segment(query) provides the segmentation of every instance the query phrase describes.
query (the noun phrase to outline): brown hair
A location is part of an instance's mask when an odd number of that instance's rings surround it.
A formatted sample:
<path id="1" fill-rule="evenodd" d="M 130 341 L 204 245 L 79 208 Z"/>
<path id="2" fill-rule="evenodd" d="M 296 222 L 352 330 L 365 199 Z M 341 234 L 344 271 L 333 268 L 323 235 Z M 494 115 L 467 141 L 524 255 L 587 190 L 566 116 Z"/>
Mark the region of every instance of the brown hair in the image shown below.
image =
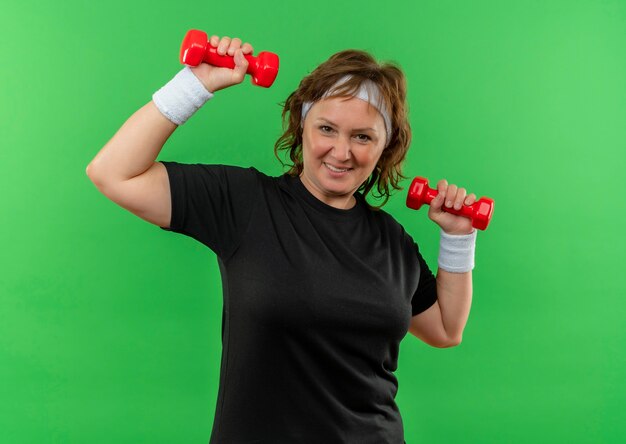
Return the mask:
<path id="1" fill-rule="evenodd" d="M 401 69 L 394 62 L 379 63 L 368 53 L 361 50 L 349 49 L 334 54 L 301 81 L 297 89 L 291 93 L 283 104 L 282 118 L 284 132 L 275 144 L 274 153 L 283 166 L 286 165 L 279 156 L 279 149 L 288 152 L 292 164 L 287 174 L 293 176 L 300 175 L 303 169 L 302 150 L 302 106 L 304 102 L 314 102 L 321 99 L 343 76 L 351 75 L 350 79 L 334 89 L 330 97 L 350 96 L 356 93 L 363 82 L 370 80 L 379 87 L 381 99 L 389 113 L 392 128 L 390 139 L 371 175 L 358 189 L 365 196 L 375 187 L 377 194 L 371 193 L 374 197 L 383 199 L 381 205 L 369 207 L 378 210 L 387 202 L 393 189 L 400 190 L 399 181 L 405 178 L 402 174 L 401 167 L 411 142 L 411 130 L 408 118 L 408 106 L 406 102 L 406 79 Z"/>

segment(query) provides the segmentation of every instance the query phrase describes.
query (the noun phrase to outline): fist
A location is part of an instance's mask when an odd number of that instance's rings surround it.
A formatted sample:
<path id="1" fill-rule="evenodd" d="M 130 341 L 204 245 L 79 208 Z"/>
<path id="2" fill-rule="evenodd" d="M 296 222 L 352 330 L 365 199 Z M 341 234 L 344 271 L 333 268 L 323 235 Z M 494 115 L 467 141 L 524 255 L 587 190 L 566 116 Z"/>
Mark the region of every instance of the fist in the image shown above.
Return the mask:
<path id="1" fill-rule="evenodd" d="M 465 188 L 460 188 L 453 184 L 448 185 L 447 180 L 443 179 L 437 183 L 438 195 L 431 201 L 428 213 L 428 217 L 442 228 L 445 233 L 454 235 L 469 234 L 474 231 L 471 219 L 443 211 L 444 206 L 450 208 L 460 209 L 462 205 L 471 205 L 476 202 L 476 195 L 473 193 L 467 195 Z"/>
<path id="2" fill-rule="evenodd" d="M 244 79 L 248 66 L 248 62 L 243 55 L 253 53 L 253 47 L 248 43 L 242 44 L 241 38 L 231 38 L 227 36 L 220 38 L 214 34 L 209 40 L 209 44 L 217 49 L 218 55 L 224 55 L 233 56 L 236 67 L 232 69 L 212 66 L 206 63 L 202 63 L 195 67 L 189 67 L 195 76 L 200 80 L 208 91 L 214 92 L 242 82 Z"/>

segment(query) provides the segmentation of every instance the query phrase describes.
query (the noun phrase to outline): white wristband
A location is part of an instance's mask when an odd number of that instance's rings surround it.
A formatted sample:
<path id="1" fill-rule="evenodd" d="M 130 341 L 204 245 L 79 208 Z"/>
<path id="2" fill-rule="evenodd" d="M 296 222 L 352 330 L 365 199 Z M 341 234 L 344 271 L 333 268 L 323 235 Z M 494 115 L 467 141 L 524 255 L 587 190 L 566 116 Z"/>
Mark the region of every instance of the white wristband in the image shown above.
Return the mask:
<path id="1" fill-rule="evenodd" d="M 205 103 L 212 98 L 214 94 L 208 91 L 197 77 L 193 73 L 187 65 L 182 70 L 177 73 L 169 82 L 152 95 L 152 99 L 159 110 L 164 116 L 177 125 L 182 125 Z"/>
<path id="2" fill-rule="evenodd" d="M 440 245 L 438 261 L 438 266 L 443 270 L 456 273 L 462 273 L 470 271 L 474 268 L 475 245 L 477 233 L 476 228 L 472 233 L 465 235 L 451 235 L 444 232 L 442 228 L 440 231 Z"/>

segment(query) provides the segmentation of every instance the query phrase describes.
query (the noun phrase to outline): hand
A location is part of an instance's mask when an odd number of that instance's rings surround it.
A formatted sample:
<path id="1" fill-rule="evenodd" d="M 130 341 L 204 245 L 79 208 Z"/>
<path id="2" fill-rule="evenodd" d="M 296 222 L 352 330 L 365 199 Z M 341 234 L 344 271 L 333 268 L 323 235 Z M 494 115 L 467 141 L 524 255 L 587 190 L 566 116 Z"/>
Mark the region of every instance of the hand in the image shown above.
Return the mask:
<path id="1" fill-rule="evenodd" d="M 206 63 L 202 63 L 195 67 L 189 67 L 203 84 L 208 91 L 214 92 L 242 82 L 244 79 L 248 66 L 248 62 L 243 55 L 253 53 L 253 48 L 248 42 L 242 45 L 242 41 L 238 38 L 222 37 L 221 40 L 218 36 L 214 35 L 209 40 L 209 44 L 216 48 L 219 55 L 225 55 L 234 56 L 235 68 L 231 69 L 212 66 Z"/>
<path id="2" fill-rule="evenodd" d="M 463 204 L 468 205 L 472 205 L 476 200 L 476 195 L 473 193 L 467 196 L 465 188 L 458 188 L 455 184 L 449 185 L 445 179 L 441 179 L 437 184 L 438 195 L 431 201 L 428 213 L 428 217 L 442 228 L 445 233 L 454 235 L 465 234 L 471 234 L 474 230 L 471 219 L 442 211 L 444 206 L 450 208 L 460 209 Z"/>

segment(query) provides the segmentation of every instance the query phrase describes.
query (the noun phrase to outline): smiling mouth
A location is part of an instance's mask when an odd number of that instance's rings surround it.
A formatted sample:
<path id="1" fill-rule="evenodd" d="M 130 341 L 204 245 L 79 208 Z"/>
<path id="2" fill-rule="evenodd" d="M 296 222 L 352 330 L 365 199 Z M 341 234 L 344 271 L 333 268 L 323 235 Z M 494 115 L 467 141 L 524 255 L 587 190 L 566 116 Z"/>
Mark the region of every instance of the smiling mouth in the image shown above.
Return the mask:
<path id="1" fill-rule="evenodd" d="M 346 172 L 350 170 L 352 170 L 352 168 L 338 168 L 331 165 L 325 162 L 322 163 L 326 166 L 326 168 L 333 172 L 338 173 Z"/>

